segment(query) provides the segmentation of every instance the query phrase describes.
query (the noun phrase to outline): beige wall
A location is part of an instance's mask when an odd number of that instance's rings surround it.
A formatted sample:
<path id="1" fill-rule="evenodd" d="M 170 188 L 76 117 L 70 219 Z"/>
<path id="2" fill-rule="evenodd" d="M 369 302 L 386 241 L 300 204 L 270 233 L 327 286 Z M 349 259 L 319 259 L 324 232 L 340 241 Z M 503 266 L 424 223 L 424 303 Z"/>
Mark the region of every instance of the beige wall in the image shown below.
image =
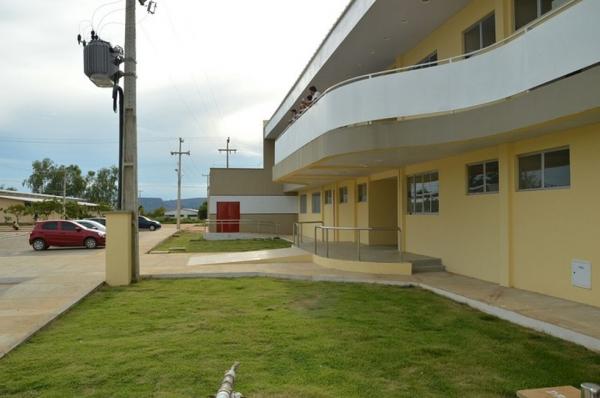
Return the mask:
<path id="1" fill-rule="evenodd" d="M 440 207 L 439 214 L 431 215 L 406 215 L 405 240 L 405 251 L 442 258 L 448 271 L 460 273 L 484 280 L 495 282 L 499 281 L 498 215 L 499 205 L 498 194 L 466 195 L 466 165 L 470 163 L 498 158 L 498 152 L 496 148 L 487 149 L 437 161 L 405 167 L 406 176 L 431 171 L 439 171 Z M 406 202 L 406 193 L 400 199 Z M 401 185 L 406 185 L 406 177 Z"/>
<path id="2" fill-rule="evenodd" d="M 513 21 L 512 0 L 472 0 L 469 4 L 439 27 L 413 48 L 405 53 L 400 55 L 396 58 L 395 67 L 400 67 L 414 65 L 433 52 L 437 51 L 439 60 L 464 54 L 463 32 L 477 22 L 491 13 L 495 11 L 496 29 L 496 41 L 499 41 L 511 34 L 513 30 Z"/>

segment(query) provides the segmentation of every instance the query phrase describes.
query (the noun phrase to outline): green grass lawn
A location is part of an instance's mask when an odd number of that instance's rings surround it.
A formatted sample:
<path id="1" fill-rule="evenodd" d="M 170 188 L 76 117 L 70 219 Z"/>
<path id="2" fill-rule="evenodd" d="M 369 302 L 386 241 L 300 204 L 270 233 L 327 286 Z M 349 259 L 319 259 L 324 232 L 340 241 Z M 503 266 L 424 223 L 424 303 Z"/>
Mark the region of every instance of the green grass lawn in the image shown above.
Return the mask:
<path id="1" fill-rule="evenodd" d="M 146 281 L 128 288 L 102 288 L 0 361 L 0 397 L 131 397 L 204 397 L 215 393 L 224 372 L 236 360 L 241 361 L 237 389 L 250 397 L 513 397 L 519 388 L 556 385 L 576 385 L 584 381 L 597 381 L 600 374 L 600 356 L 582 348 L 502 321 L 419 289 L 352 284 L 318 283 L 262 279 L 200 280 Z"/>
<path id="2" fill-rule="evenodd" d="M 237 240 L 209 241 L 204 239 L 201 233 L 195 233 L 187 231 L 183 231 L 178 233 L 156 246 L 153 250 L 158 251 L 167 251 L 172 248 L 185 248 L 185 252 L 196 253 L 223 252 L 241 252 L 259 250 L 272 249 L 289 248 L 291 243 L 282 239 L 255 239 Z"/>

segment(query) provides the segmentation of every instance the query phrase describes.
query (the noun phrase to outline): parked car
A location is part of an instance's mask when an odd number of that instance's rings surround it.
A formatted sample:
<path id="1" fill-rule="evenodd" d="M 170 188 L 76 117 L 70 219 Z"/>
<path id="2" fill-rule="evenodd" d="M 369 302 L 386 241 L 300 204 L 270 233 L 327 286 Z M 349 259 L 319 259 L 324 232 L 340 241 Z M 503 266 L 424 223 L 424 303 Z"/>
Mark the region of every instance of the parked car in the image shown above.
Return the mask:
<path id="1" fill-rule="evenodd" d="M 148 218 L 144 216 L 139 216 L 138 219 L 138 228 L 141 229 L 148 229 L 152 231 L 154 231 L 161 228 L 161 223 L 157 221 Z"/>
<path id="2" fill-rule="evenodd" d="M 82 225 L 87 228 L 103 232 L 106 232 L 106 228 L 104 224 L 102 224 L 99 222 L 91 220 L 73 220 L 77 223 Z"/>
<path id="3" fill-rule="evenodd" d="M 91 249 L 101 246 L 105 246 L 105 240 L 106 236 L 105 232 L 100 231 L 87 228 L 79 223 L 72 221 L 50 220 L 46 221 L 37 222 L 30 234 L 29 241 L 34 250 L 39 251 L 44 250 L 51 246 L 68 247 L 73 247 L 82 246 Z"/>
<path id="4" fill-rule="evenodd" d="M 94 221 L 99 223 L 104 226 L 106 226 L 106 218 L 100 217 L 96 217 L 94 218 L 87 218 L 87 220 Z"/>

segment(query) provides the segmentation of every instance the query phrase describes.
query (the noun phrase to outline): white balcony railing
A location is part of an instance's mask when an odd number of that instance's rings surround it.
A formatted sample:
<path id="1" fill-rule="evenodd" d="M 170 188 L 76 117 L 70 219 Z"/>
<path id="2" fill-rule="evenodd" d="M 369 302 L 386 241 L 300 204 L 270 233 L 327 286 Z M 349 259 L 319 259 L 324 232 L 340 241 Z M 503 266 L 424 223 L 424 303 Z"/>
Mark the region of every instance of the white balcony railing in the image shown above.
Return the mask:
<path id="1" fill-rule="evenodd" d="M 528 25 L 506 39 L 479 51 L 439 61 L 435 67 L 425 68 L 421 65 L 397 69 L 361 76 L 341 82 L 325 91 L 318 101 L 297 120 L 275 141 L 275 163 L 280 162 L 313 140 L 335 129 L 378 120 L 427 117 L 454 112 L 500 101 L 524 92 L 600 62 L 600 25 L 597 20 L 600 15 L 600 0 L 573 0 Z"/>

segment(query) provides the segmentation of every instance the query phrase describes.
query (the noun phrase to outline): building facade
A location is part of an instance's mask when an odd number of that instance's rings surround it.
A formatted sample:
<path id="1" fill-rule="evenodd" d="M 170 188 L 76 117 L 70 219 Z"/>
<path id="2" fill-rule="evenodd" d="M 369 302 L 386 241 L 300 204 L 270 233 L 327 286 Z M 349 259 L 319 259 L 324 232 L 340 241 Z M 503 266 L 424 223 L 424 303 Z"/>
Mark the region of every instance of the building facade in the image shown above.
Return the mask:
<path id="1" fill-rule="evenodd" d="M 276 141 L 272 180 L 297 193 L 299 222 L 321 222 L 327 226 L 347 227 L 400 228 L 401 233 L 361 234 L 361 242 L 370 245 L 397 245 L 400 250 L 440 258 L 448 271 L 498 284 L 536 292 L 600 307 L 600 211 L 593 205 L 600 202 L 600 55 L 600 0 L 404 0 L 354 0 L 347 7 L 265 127 L 265 139 Z M 290 110 L 300 110 L 312 85 L 324 92 L 292 121 Z M 356 235 L 351 231 L 334 231 L 335 241 L 352 241 Z M 307 237 L 314 235 L 314 228 L 302 229 Z"/>
<path id="2" fill-rule="evenodd" d="M 279 235 L 292 235 L 293 224 L 297 221 L 297 212 L 296 193 L 285 193 L 283 185 L 273 182 L 272 169 L 274 162 L 274 140 L 264 140 L 263 149 L 263 168 L 257 169 L 239 168 L 211 168 L 209 177 L 208 208 L 208 219 L 210 232 L 236 233 L 269 233 Z"/>

